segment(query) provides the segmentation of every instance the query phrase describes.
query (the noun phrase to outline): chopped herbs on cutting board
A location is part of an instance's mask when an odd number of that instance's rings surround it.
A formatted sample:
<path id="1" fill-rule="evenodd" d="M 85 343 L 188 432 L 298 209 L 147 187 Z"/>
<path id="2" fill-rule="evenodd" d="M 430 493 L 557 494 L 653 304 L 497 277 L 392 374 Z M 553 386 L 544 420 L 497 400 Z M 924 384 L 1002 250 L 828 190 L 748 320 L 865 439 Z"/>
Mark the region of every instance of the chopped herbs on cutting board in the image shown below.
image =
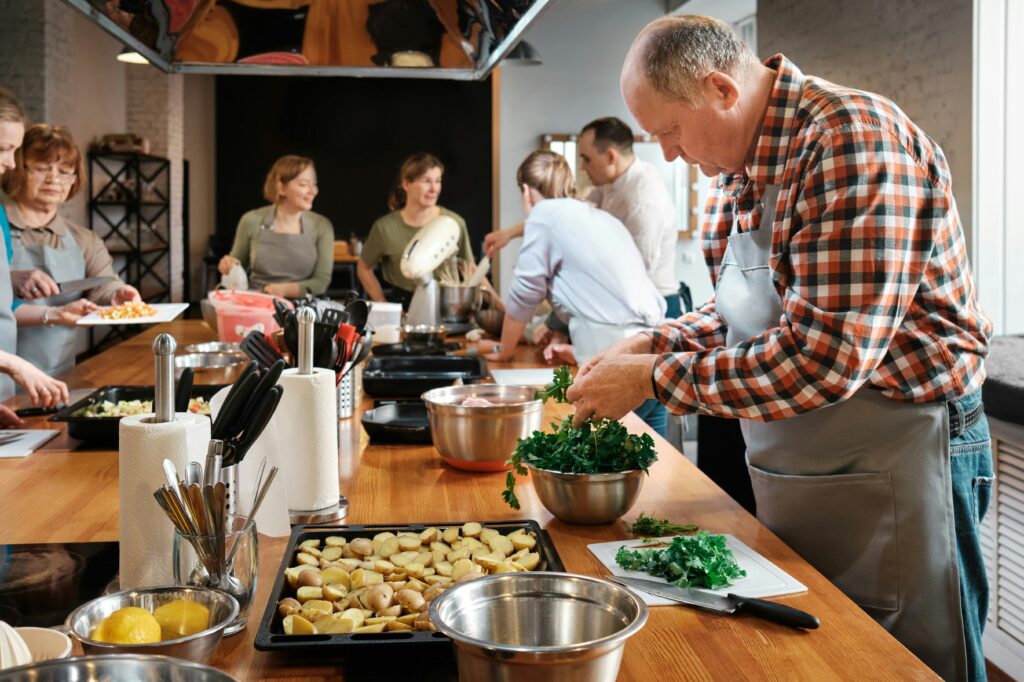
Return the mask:
<path id="1" fill-rule="evenodd" d="M 665 549 L 653 549 L 620 547 L 615 557 L 616 564 L 625 569 L 646 572 L 654 576 L 665 578 L 669 583 L 681 587 L 701 587 L 716 589 L 731 585 L 733 581 L 746 575 L 746 571 L 741 570 L 731 551 L 726 546 L 726 538 L 722 535 L 713 535 L 701 530 L 695 537 L 676 536 Z"/>
<path id="2" fill-rule="evenodd" d="M 660 519 L 641 512 L 638 518 L 631 524 L 627 523 L 627 529 L 633 536 L 652 538 L 679 535 L 692 534 L 698 532 L 698 526 L 694 524 L 677 524 L 665 519 Z"/>

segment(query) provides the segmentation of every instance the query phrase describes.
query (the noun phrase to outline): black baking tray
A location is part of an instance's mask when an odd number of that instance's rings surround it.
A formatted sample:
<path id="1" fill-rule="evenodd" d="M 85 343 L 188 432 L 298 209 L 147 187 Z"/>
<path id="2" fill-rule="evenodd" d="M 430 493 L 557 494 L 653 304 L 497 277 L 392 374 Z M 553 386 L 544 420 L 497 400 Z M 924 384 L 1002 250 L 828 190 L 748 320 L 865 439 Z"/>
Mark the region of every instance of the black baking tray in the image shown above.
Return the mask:
<path id="1" fill-rule="evenodd" d="M 465 525 L 463 522 L 324 526 L 307 525 L 294 527 L 254 641 L 256 650 L 302 653 L 344 654 L 348 652 L 356 654 L 384 646 L 389 650 L 425 647 L 447 651 L 450 646 L 450 639 L 442 633 L 423 631 L 380 633 L 296 635 L 285 635 L 277 604 L 281 599 L 295 595 L 285 581 L 284 571 L 291 565 L 299 546 L 303 541 L 316 538 L 322 540 L 329 536 L 341 536 L 349 540 L 361 537 L 371 538 L 378 533 L 389 531 L 395 533 L 407 531 L 420 532 L 430 526 L 441 528 Z M 533 520 L 481 522 L 483 528 L 492 528 L 506 534 L 522 527 L 535 535 L 540 556 L 538 571 L 565 571 L 564 566 L 548 534 Z"/>
<path id="2" fill-rule="evenodd" d="M 445 355 L 446 353 L 459 350 L 462 346 L 457 342 L 447 342 L 443 343 L 435 341 L 406 341 L 401 343 L 385 344 L 373 346 L 372 355 L 376 357 L 393 356 L 408 356 Z"/>
<path id="3" fill-rule="evenodd" d="M 89 441 L 101 441 L 113 444 L 117 444 L 120 417 L 106 417 L 96 418 L 71 416 L 76 412 L 92 404 L 106 400 L 113 402 L 124 400 L 154 400 L 154 386 L 117 386 L 109 385 L 101 387 L 80 400 L 62 409 L 48 420 L 52 422 L 66 422 L 69 436 L 78 440 Z M 191 397 L 209 399 L 225 386 L 219 385 L 196 384 L 192 387 Z"/>
<path id="4" fill-rule="evenodd" d="M 458 379 L 468 383 L 478 382 L 488 376 L 487 361 L 480 357 L 422 356 L 393 356 L 371 358 L 362 374 L 363 387 L 367 394 L 377 397 L 418 397 L 428 390 L 450 385 Z"/>
<path id="5" fill-rule="evenodd" d="M 419 400 L 415 402 L 400 402 L 381 405 L 364 412 L 360 420 L 372 443 L 395 443 L 432 444 L 432 439 L 428 414 L 425 404 Z"/>

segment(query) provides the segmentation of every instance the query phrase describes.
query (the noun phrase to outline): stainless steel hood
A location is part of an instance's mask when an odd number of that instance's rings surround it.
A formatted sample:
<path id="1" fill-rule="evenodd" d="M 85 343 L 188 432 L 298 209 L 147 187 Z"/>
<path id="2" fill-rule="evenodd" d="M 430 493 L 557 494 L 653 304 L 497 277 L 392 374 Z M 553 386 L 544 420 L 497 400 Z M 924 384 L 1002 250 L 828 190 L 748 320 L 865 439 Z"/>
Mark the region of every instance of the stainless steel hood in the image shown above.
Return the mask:
<path id="1" fill-rule="evenodd" d="M 481 80 L 513 49 L 526 30 L 554 0 L 64 0 L 159 68 L 170 73 L 336 76 Z"/>

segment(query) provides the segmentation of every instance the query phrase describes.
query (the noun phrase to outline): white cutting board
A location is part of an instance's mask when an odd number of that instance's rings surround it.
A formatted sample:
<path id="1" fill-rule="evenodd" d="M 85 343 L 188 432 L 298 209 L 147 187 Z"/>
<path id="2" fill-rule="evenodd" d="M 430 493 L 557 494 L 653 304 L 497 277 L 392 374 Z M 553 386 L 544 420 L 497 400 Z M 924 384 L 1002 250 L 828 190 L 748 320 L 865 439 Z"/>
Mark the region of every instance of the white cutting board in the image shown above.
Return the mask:
<path id="1" fill-rule="evenodd" d="M 798 593 L 808 591 L 805 586 L 733 536 L 725 534 L 727 548 L 731 550 L 740 568 L 746 571 L 747 575 L 735 581 L 731 586 L 717 590 L 702 588 L 693 588 L 713 594 L 734 593 L 740 596 L 762 598 Z M 641 578 L 669 584 L 666 580 L 640 571 L 626 570 L 617 565 L 614 558 L 619 548 L 625 546 L 632 548 L 639 545 L 653 544 L 651 539 L 644 538 L 593 544 L 587 546 L 590 551 L 614 576 Z M 678 603 L 639 590 L 635 590 L 648 606 L 678 605 Z M 671 542 L 671 537 L 655 539 L 655 541 Z"/>
<path id="2" fill-rule="evenodd" d="M 0 446 L 0 458 L 19 458 L 27 456 L 58 434 L 60 430 L 38 429 L 6 430 L 0 430 L 0 437 L 18 434 L 16 439 Z"/>
<path id="3" fill-rule="evenodd" d="M 111 320 L 100 318 L 99 311 L 95 311 L 77 321 L 76 325 L 91 326 L 104 326 L 142 324 L 157 324 L 172 321 L 189 307 L 189 303 L 158 303 L 150 304 L 156 311 L 155 315 L 147 317 Z"/>
<path id="4" fill-rule="evenodd" d="M 541 387 L 552 383 L 554 379 L 554 369 L 548 368 L 533 368 L 529 369 L 492 369 L 491 373 L 494 379 L 497 384 L 508 385 L 537 386 Z"/>

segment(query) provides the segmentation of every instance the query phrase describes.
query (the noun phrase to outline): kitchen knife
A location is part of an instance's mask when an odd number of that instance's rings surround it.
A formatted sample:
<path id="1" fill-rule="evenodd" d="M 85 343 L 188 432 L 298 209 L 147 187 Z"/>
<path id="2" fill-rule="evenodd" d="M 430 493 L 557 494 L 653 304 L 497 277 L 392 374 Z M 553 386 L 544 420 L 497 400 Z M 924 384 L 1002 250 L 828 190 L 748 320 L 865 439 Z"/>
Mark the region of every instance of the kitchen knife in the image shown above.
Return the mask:
<path id="1" fill-rule="evenodd" d="M 116 279 L 112 277 L 102 276 L 80 279 L 57 283 L 61 293 L 67 293 L 91 290 Z"/>
<path id="2" fill-rule="evenodd" d="M 797 628 L 816 629 L 820 624 L 818 619 L 812 615 L 797 609 L 761 599 L 747 598 L 731 593 L 726 595 L 714 594 L 691 588 L 683 588 L 656 581 L 626 577 L 610 576 L 609 579 L 620 584 L 637 589 L 677 602 L 711 611 L 728 614 L 745 613 L 784 625 Z"/>

